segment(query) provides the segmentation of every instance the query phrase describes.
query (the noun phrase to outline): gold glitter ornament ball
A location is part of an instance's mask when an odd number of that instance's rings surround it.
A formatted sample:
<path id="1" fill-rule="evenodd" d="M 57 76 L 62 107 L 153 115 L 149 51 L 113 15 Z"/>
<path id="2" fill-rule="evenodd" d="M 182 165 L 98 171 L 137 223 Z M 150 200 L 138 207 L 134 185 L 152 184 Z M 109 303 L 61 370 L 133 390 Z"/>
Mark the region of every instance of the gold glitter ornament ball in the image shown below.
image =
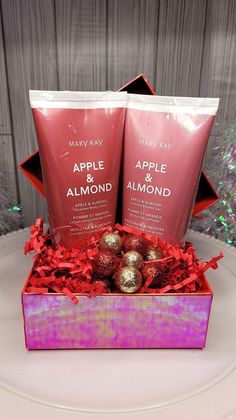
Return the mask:
<path id="1" fill-rule="evenodd" d="M 122 240 L 118 234 L 110 232 L 111 233 L 105 233 L 101 238 L 99 242 L 99 249 L 103 251 L 111 251 L 115 254 L 121 253 L 120 252 L 122 248 Z"/>
<path id="2" fill-rule="evenodd" d="M 147 252 L 145 256 L 145 260 L 149 260 L 162 259 L 164 257 L 162 249 L 159 247 L 155 248 L 154 246 L 150 246 L 147 248 Z"/>
<path id="3" fill-rule="evenodd" d="M 131 266 L 137 269 L 140 269 L 143 263 L 143 258 L 141 254 L 135 251 L 130 251 L 126 253 L 125 253 L 123 257 L 123 265 L 126 266 Z"/>
<path id="4" fill-rule="evenodd" d="M 128 266 L 121 268 L 115 275 L 115 283 L 117 287 L 121 292 L 126 293 L 135 293 L 141 287 L 142 283 L 142 276 L 140 272 L 135 268 L 130 266 Z"/>

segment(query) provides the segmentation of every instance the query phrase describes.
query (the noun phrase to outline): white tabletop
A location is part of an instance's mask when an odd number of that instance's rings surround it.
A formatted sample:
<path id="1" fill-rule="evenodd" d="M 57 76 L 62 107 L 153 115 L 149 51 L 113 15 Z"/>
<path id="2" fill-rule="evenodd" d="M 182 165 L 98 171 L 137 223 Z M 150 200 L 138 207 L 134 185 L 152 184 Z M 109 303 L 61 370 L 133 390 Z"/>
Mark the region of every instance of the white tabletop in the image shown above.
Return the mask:
<path id="1" fill-rule="evenodd" d="M 236 280 L 236 249 L 202 234 L 190 231 L 188 239 L 196 246 L 197 254 L 207 261 L 222 250 L 226 256 L 219 262 L 220 268 L 216 271 L 208 271 L 207 276 L 213 288 L 214 296 L 206 349 L 202 350 L 73 350 L 47 351 L 27 351 L 24 346 L 23 326 L 21 308 L 20 293 L 31 265 L 31 257 L 23 256 L 23 245 L 29 234 L 28 228 L 0 238 L 0 279 L 1 283 L 0 302 L 0 407 L 2 419 L 43 419 L 105 418 L 180 419 L 190 418 L 195 419 L 236 419 Z"/>

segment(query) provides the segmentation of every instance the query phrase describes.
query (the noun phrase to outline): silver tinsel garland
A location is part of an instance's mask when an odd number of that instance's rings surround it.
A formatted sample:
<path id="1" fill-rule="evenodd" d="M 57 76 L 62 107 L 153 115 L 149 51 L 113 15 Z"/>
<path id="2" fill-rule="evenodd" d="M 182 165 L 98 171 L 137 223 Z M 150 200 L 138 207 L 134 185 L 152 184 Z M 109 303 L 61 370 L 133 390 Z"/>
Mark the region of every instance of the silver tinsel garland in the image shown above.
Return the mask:
<path id="1" fill-rule="evenodd" d="M 5 179 L 5 175 L 1 172 L 0 173 L 0 229 L 0 236 L 7 233 L 18 229 L 21 225 L 21 210 L 20 206 L 16 203 L 14 203 L 13 198 L 9 196 L 8 186 Z"/>
<path id="2" fill-rule="evenodd" d="M 220 199 L 214 206 L 200 214 L 204 219 L 193 219 L 190 227 L 196 230 L 213 236 L 231 245 L 236 246 L 236 123 L 224 128 L 218 124 L 218 133 L 213 139 L 213 147 L 211 148 L 212 152 L 207 161 L 206 172 L 212 181 L 220 197 Z"/>

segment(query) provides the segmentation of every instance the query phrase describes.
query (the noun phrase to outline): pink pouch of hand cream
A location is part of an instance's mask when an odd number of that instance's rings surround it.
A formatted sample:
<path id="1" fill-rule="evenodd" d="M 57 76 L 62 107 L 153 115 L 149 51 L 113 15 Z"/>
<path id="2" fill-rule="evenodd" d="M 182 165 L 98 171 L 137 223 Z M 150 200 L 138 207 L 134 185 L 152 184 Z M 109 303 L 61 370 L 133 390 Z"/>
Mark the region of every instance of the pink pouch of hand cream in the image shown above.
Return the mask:
<path id="1" fill-rule="evenodd" d="M 94 233 L 99 230 L 108 226 L 114 226 L 115 220 L 120 166 L 127 96 L 127 92 L 70 92 L 30 91 L 30 101 L 36 130 L 48 207 L 50 228 L 56 242 L 60 242 L 66 247 L 76 247 L 79 240 Z"/>
<path id="2" fill-rule="evenodd" d="M 190 220 L 205 151 L 220 99 L 207 98 L 165 97 L 129 94 L 126 116 L 124 146 L 124 170 L 122 223 L 127 226 L 150 234 L 154 236 L 158 236 L 172 244 L 183 244 Z"/>

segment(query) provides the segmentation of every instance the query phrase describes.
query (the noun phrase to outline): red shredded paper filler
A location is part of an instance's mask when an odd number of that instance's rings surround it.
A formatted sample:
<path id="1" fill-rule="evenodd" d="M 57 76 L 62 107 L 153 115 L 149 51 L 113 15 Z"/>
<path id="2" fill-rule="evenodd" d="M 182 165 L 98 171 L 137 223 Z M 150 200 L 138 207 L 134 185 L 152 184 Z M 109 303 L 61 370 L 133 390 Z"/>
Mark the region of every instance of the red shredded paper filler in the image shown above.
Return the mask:
<path id="1" fill-rule="evenodd" d="M 104 229 L 90 237 L 85 241 L 78 243 L 78 248 L 67 249 L 59 244 L 54 244 L 52 235 L 48 232 L 44 233 L 43 218 L 38 218 L 35 223 L 30 229 L 30 238 L 26 243 L 24 249 L 25 254 L 30 252 L 34 252 L 34 269 L 25 292 L 35 294 L 52 293 L 61 293 L 70 298 L 74 304 L 78 304 L 79 301 L 75 294 L 85 294 L 89 297 L 94 297 L 111 291 L 107 286 L 105 280 L 93 276 L 92 261 L 94 257 L 98 252 L 98 242 L 104 233 L 113 230 L 110 228 Z M 190 243 L 186 243 L 185 247 L 173 246 L 161 239 L 128 227 L 116 224 L 114 231 L 118 233 L 122 239 L 126 238 L 128 234 L 140 235 L 153 245 L 162 248 L 164 258 L 150 261 L 144 261 L 144 265 L 153 264 L 157 264 L 167 284 L 161 288 L 155 288 L 151 287 L 153 278 L 149 276 L 144 279 L 144 283 L 137 293 L 151 293 L 156 294 L 172 292 L 179 293 L 177 292 L 186 293 L 199 291 L 202 285 L 204 273 L 210 268 L 217 269 L 217 263 L 223 256 L 222 252 L 207 262 L 199 261 L 196 256 L 194 246 Z M 122 267 L 122 253 L 118 257 L 119 261 L 118 266 Z"/>

